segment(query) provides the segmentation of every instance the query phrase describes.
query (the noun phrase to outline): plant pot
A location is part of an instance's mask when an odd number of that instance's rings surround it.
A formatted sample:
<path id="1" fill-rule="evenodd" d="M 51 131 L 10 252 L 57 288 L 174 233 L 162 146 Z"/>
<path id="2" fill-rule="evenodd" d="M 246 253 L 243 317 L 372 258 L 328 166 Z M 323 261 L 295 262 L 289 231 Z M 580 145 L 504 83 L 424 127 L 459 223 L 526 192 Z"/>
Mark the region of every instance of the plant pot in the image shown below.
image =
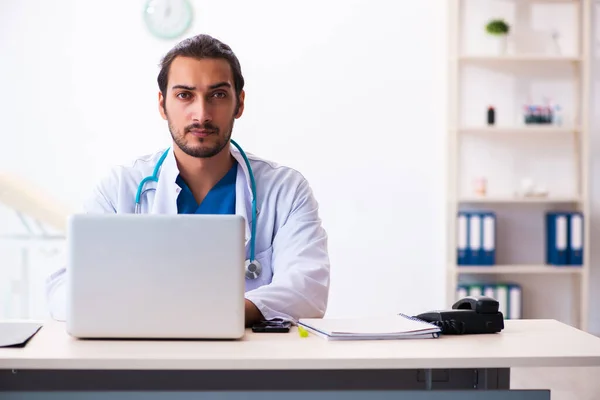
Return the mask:
<path id="1" fill-rule="evenodd" d="M 498 56 L 503 56 L 507 54 L 508 39 L 508 35 L 495 35 L 490 37 L 491 54 Z"/>

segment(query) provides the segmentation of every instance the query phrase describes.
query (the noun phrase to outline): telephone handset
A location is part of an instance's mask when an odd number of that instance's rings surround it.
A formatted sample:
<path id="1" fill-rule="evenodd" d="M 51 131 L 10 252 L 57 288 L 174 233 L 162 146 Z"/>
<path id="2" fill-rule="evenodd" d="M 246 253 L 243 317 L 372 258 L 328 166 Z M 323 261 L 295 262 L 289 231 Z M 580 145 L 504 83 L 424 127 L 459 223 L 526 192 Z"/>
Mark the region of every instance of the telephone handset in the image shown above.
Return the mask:
<path id="1" fill-rule="evenodd" d="M 441 328 L 443 334 L 471 334 L 494 333 L 501 331 L 504 327 L 504 319 L 502 314 L 499 310 L 499 305 L 498 301 L 490 297 L 484 296 L 468 296 L 458 301 L 452 306 L 452 310 L 434 311 L 423 313 L 416 316 L 416 318 L 432 323 Z"/>

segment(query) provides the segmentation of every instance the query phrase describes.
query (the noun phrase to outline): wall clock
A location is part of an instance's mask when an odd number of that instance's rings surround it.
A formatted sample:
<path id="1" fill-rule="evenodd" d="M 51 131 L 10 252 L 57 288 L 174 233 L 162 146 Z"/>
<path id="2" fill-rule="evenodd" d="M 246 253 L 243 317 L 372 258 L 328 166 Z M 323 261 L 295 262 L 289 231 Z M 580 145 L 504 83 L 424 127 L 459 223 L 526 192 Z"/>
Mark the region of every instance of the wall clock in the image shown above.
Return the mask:
<path id="1" fill-rule="evenodd" d="M 148 0 L 145 5 L 143 14 L 145 23 L 150 32 L 155 36 L 162 39 L 173 39 L 180 36 L 191 26 L 193 14 L 192 6 L 188 0 Z"/>

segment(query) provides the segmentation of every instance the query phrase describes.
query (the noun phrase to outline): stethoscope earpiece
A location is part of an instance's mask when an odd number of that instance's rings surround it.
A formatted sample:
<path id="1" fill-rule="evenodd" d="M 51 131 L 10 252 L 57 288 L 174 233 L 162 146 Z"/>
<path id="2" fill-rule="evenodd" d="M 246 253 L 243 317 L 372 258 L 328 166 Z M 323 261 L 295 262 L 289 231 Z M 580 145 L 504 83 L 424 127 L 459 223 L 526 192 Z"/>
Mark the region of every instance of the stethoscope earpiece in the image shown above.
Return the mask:
<path id="1" fill-rule="evenodd" d="M 260 275 L 262 271 L 262 267 L 260 263 L 256 260 L 252 261 L 248 260 L 246 260 L 245 265 L 245 274 L 246 278 L 252 280 L 257 279 Z"/>

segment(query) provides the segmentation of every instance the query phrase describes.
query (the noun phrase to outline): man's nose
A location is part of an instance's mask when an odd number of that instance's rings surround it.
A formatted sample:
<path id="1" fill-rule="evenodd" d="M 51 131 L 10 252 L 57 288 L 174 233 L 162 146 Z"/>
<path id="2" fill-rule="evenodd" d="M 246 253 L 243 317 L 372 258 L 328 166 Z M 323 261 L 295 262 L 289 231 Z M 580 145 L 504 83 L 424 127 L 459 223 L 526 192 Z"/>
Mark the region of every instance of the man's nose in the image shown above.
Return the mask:
<path id="1" fill-rule="evenodd" d="M 191 117 L 194 122 L 204 123 L 212 120 L 212 114 L 209 103 L 203 99 L 197 99 L 193 104 L 191 108 Z"/>

